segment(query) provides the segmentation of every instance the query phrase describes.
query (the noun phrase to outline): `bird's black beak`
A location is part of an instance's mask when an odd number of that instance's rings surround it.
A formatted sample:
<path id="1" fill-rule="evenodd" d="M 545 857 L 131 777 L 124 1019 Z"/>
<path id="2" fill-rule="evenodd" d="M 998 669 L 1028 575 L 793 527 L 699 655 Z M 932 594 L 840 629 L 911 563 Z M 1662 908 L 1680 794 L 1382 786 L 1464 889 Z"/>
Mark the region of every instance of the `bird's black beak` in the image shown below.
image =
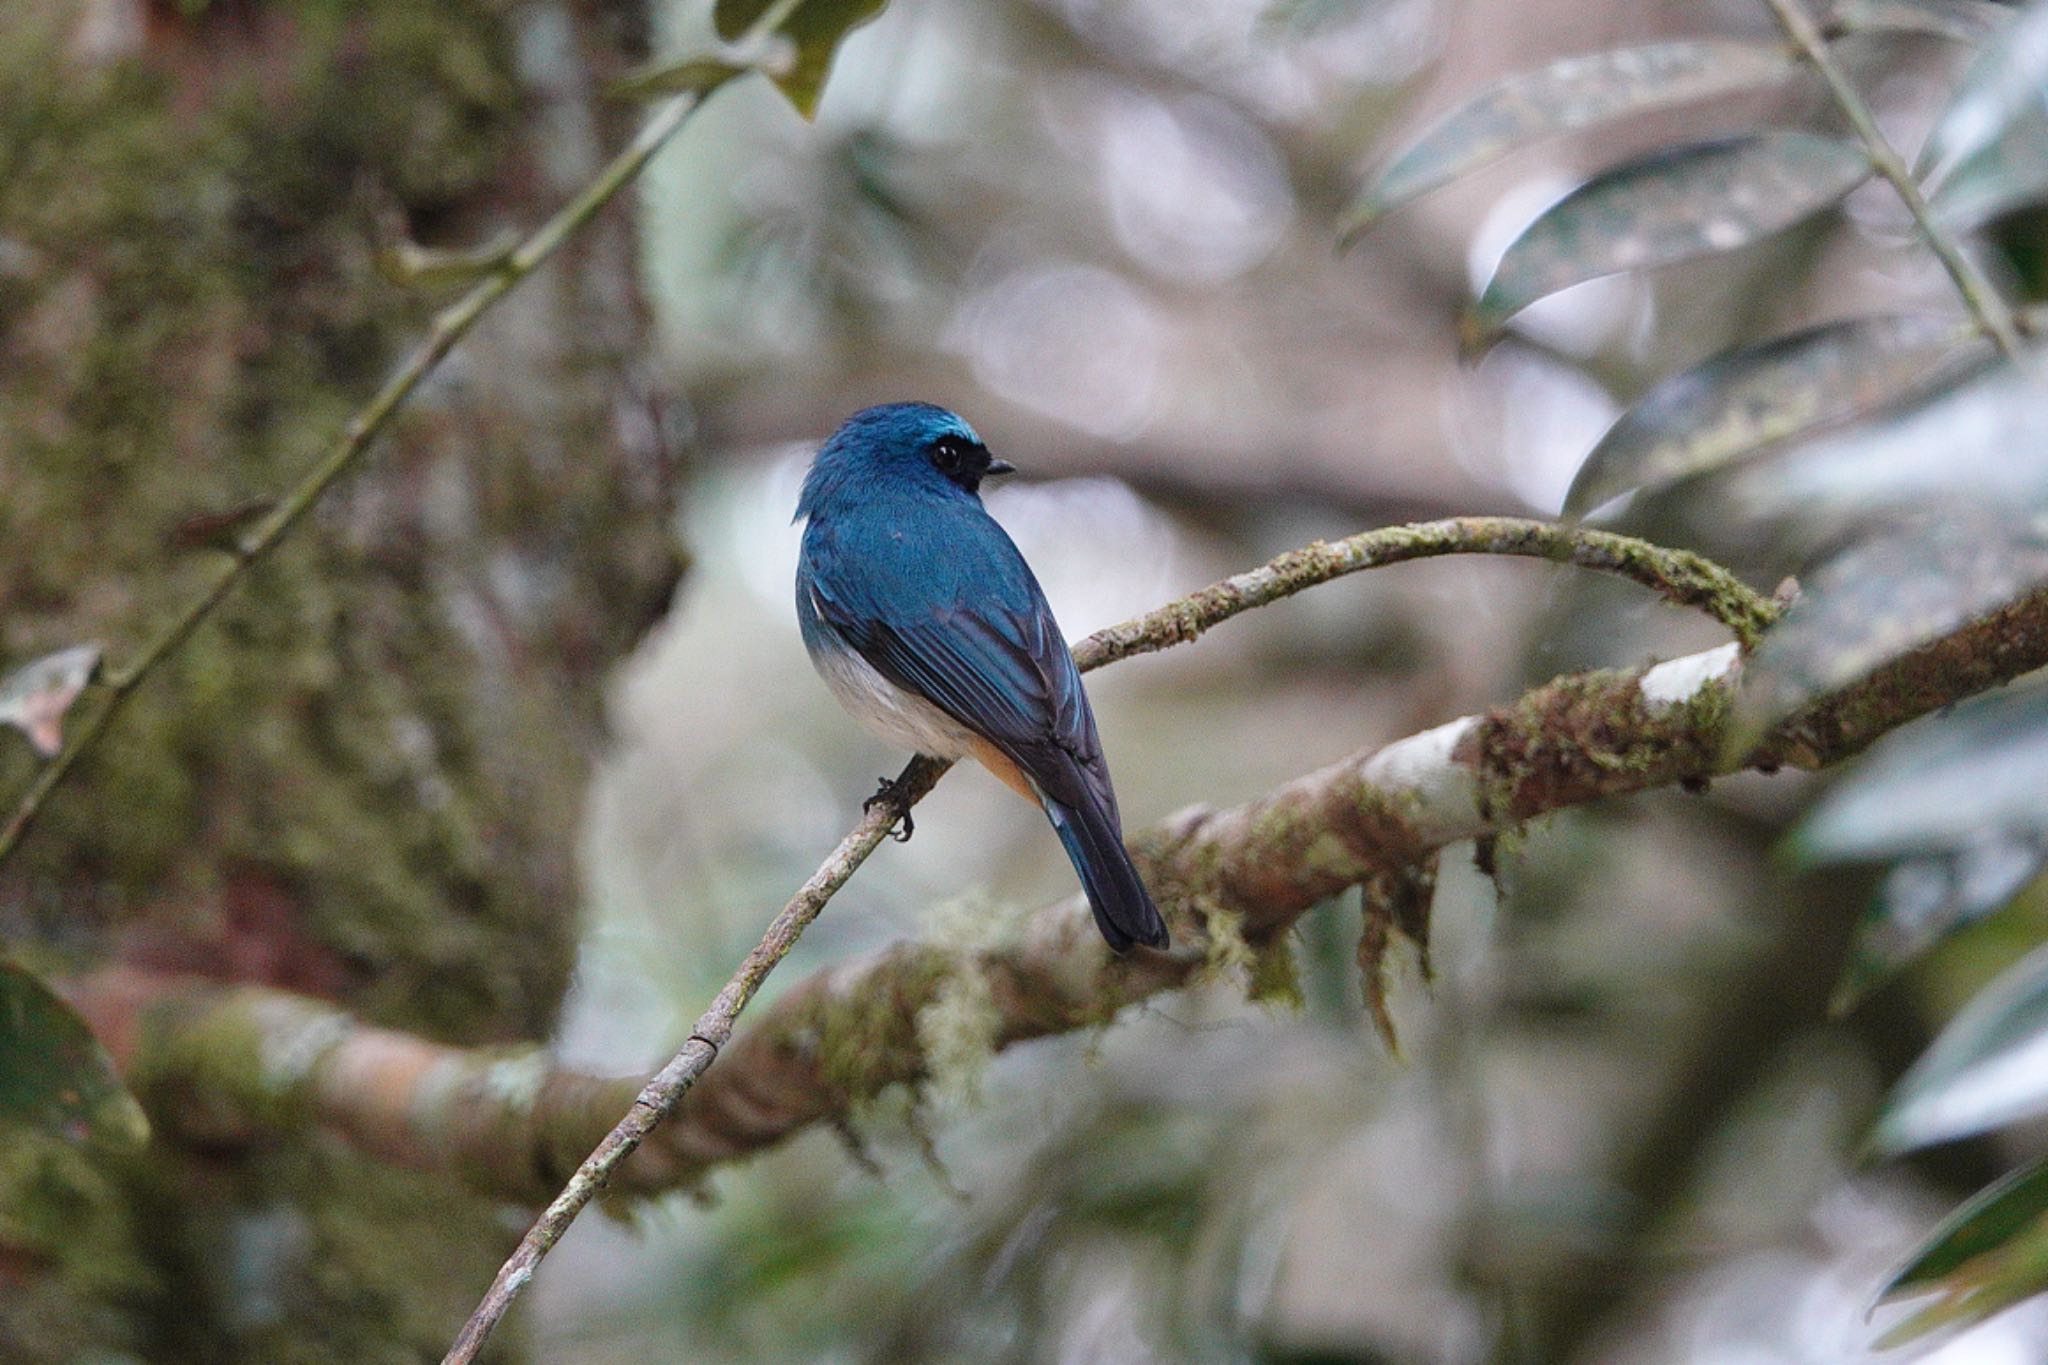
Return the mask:
<path id="1" fill-rule="evenodd" d="M 1016 466 L 1009 461 L 998 458 L 991 458 L 985 472 L 989 476 L 1009 475 L 1016 472 Z"/>

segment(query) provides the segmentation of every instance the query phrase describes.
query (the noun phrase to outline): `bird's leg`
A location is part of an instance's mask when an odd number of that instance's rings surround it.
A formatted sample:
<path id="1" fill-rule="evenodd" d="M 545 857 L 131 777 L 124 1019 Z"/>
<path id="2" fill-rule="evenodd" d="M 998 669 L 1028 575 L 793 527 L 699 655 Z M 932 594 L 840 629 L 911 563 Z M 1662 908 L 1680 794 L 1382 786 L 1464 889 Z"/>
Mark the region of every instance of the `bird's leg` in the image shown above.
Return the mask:
<path id="1" fill-rule="evenodd" d="M 876 792 L 862 803 L 863 813 L 870 812 L 878 803 L 893 806 L 898 819 L 891 827 L 893 837 L 899 842 L 908 842 L 914 833 L 914 824 L 911 813 L 911 801 L 903 783 L 898 779 L 885 776 L 880 779 Z M 895 829 L 900 823 L 900 832 Z"/>

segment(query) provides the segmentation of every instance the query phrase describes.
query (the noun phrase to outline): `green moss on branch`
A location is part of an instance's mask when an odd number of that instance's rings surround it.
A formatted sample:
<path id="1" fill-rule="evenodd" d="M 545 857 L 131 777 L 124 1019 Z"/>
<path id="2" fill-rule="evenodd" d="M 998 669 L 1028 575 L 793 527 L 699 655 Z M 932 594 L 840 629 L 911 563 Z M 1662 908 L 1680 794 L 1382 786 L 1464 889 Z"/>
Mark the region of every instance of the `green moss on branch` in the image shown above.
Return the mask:
<path id="1" fill-rule="evenodd" d="M 1450 841 L 1505 830 L 1547 811 L 1722 773 L 1720 741 L 1737 681 L 1727 656 L 1711 653 L 1688 660 L 1646 692 L 1646 670 L 1603 671 L 1560 678 L 1490 712 L 1309 773 L 1240 808 L 1189 810 L 1133 839 L 1134 855 L 1176 931 L 1177 951 L 1116 959 L 1103 948 L 1078 897 L 1038 911 L 1006 942 L 977 950 L 915 942 L 821 973 L 792 991 L 726 1055 L 619 1174 L 629 1189 L 665 1189 L 821 1121 L 833 1120 L 892 1085 L 928 1080 L 934 1064 L 920 1019 L 950 998 L 969 997 L 992 1013 L 994 1046 L 1105 1024 L 1130 1004 L 1181 985 L 1209 966 L 1204 926 L 1224 917 L 1261 962 L 1302 913 L 1350 885 L 1369 887 L 1376 909 L 1363 960 L 1375 975 L 1396 932 L 1427 945 L 1419 909 L 1434 851 Z M 515 1088 L 482 1080 L 495 1057 L 449 1048 L 434 1066 L 469 1069 L 476 1083 L 438 1087 L 449 1108 L 391 1099 L 370 1105 L 376 1084 L 326 1085 L 333 1068 L 280 1068 L 248 1030 L 273 1027 L 270 1044 L 320 1037 L 323 1026 L 279 1005 L 252 1012 L 230 997 L 231 1020 L 182 1009 L 152 1013 L 152 1028 L 191 1031 L 158 1055 L 193 1058 L 217 1048 L 224 1055 L 178 1073 L 214 1091 L 246 1123 L 316 1121 L 393 1160 L 462 1171 L 486 1189 L 529 1197 L 576 1159 L 638 1085 L 556 1072 Z M 1757 761 L 1831 762 L 1916 716 L 2048 662 L 2048 593 L 1981 620 L 1830 698 L 1773 734 Z M 806 889 L 809 907 L 852 871 L 851 853 L 842 853 Z M 398 1038 L 372 1039 L 370 1058 L 403 1056 Z M 887 815 L 878 811 L 860 833 L 879 841 Z M 451 1111 L 469 1115 L 458 1142 L 448 1139 Z M 1668 695 L 1672 675 L 1689 679 L 1683 695 Z M 912 779 L 927 786 L 936 771 L 925 766 Z"/>
<path id="2" fill-rule="evenodd" d="M 1096 633 L 1076 646 L 1075 654 L 1084 669 L 1191 640 L 1221 621 L 1332 579 L 1368 569 L 1423 559 L 1465 554 L 1536 558 L 1622 576 L 1653 590 L 1677 605 L 1701 610 L 1728 627 L 1746 650 L 1776 618 L 1780 608 L 1727 570 L 1698 555 L 1607 532 L 1520 518 L 1467 517 L 1373 529 L 1333 542 L 1318 542 L 1283 554 L 1257 568 L 1232 576 L 1156 611 Z"/>

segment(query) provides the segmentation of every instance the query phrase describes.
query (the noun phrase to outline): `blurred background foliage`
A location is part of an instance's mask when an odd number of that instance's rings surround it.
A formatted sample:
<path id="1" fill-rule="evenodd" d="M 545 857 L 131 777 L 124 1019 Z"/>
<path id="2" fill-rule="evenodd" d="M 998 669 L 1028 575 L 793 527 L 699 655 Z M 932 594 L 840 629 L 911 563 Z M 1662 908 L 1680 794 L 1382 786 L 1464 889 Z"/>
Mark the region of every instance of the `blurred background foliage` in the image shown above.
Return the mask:
<path id="1" fill-rule="evenodd" d="M 760 80 L 724 90 L 643 180 L 637 208 L 518 298 L 298 552 L 256 589 L 0 885 L 9 943 L 60 974 L 102 954 L 332 995 L 378 1021 L 464 1042 L 547 1035 L 562 1059 L 607 1073 L 655 1065 L 898 756 L 858 735 L 812 680 L 789 613 L 795 487 L 813 443 L 859 404 L 913 396 L 959 408 L 1026 477 L 991 496 L 1075 637 L 1312 538 L 1425 515 L 1572 510 L 1717 556 L 1765 588 L 1794 573 L 1807 595 L 1761 654 L 1754 723 L 2040 583 L 2040 394 L 1999 365 L 1894 192 L 1867 173 L 1842 114 L 1757 0 L 897 0 L 844 43 L 811 123 Z M 1870 1308 L 1895 1273 L 1965 1321 L 2044 1282 L 2038 945 L 2047 926 L 2038 694 L 2019 691 L 1913 727 L 1842 777 L 1753 776 L 1571 812 L 1443 862 L 1428 989 L 1411 964 L 1394 997 L 1404 1056 L 1385 1052 L 1359 1004 L 1354 896 L 1297 928 L 1298 1008 L 1217 979 L 1091 1034 L 945 1058 L 934 1084 L 710 1178 L 702 1190 L 580 1221 L 533 1287 L 525 1350 L 545 1361 L 2032 1362 L 2048 1355 L 2043 1302 L 1876 1352 L 1927 1301 Z M 377 268 L 391 241 L 473 248 L 562 198 L 636 115 L 595 91 L 645 55 L 691 51 L 713 35 L 706 5 L 378 5 L 81 3 L 0 13 L 14 173 L 0 203 L 0 326 L 6 327 L 0 638 L 9 665 L 155 617 L 184 580 L 160 568 L 165 525 L 270 491 L 345 414 L 437 295 Z M 26 1360 L 429 1359 L 516 1218 L 333 1149 L 239 1138 L 215 1150 L 123 1157 L 21 1142 L 0 1166 L 0 1343 Z M 1563 671 L 1660 659 L 1721 643 L 1713 625 L 1571 569 L 1470 558 L 1350 578 L 1090 681 L 1130 822 L 1246 799 L 1336 757 L 1499 702 Z M 1909 159 L 1924 146 L 1938 211 L 2015 304 L 2042 292 L 2042 19 L 1990 4 L 1854 0 L 1831 10 L 1831 51 Z M 1070 886 L 1056 843 L 995 784 L 963 774 L 838 898 L 770 990 L 908 935 L 972 947 Z M 1553 60 L 1685 38 L 1747 46 L 1623 76 L 1609 116 L 1407 200 L 1373 179 L 1443 113 Z M 689 564 L 669 615 L 627 656 L 674 579 Z M 1942 1215 L 2009 1176 L 1930 1245 Z"/>
<path id="2" fill-rule="evenodd" d="M 721 472 L 693 498 L 686 537 L 700 559 L 676 617 L 620 686 L 629 742 L 598 783 L 591 846 L 613 850 L 612 939 L 593 942 L 565 1044 L 605 1056 L 603 1021 L 663 955 L 695 989 L 650 992 L 640 1038 L 671 1036 L 754 929 L 740 913 L 718 954 L 671 918 L 675 882 L 728 878 L 734 906 L 772 901 L 838 826 L 876 760 L 815 702 L 791 635 L 747 626 L 779 617 L 795 541 L 782 522 L 812 434 L 856 404 L 911 392 L 960 407 L 1038 479 L 994 496 L 1075 635 L 1310 536 L 1447 510 L 1555 510 L 1609 424 L 1669 376 L 1746 344 L 1865 314 L 1914 314 L 1873 345 L 1851 327 L 1839 369 L 1770 376 L 1838 421 L 1937 380 L 1974 356 L 1952 289 L 1889 188 L 1873 184 L 1820 86 L 1788 50 L 1702 88 L 1715 102 L 1641 112 L 1483 170 L 1375 225 L 1348 256 L 1329 244 L 1360 218 L 1357 175 L 1491 82 L 1560 57 L 1686 37 L 1772 47 L 1782 35 L 1764 6 L 1389 3 L 898 5 L 846 46 L 814 128 L 787 117 L 759 86 L 735 93 L 656 175 L 643 203 L 663 336 Z M 1823 1009 L 1871 875 L 1851 866 L 1800 875 L 1771 853 L 1806 784 L 1779 777 L 1557 817 L 1509 846 L 1494 880 L 1454 871 L 1438 894 L 1438 984 L 1399 1000 L 1407 1065 L 1376 1056 L 1360 1018 L 1341 906 L 1303 926 L 1304 1008 L 1249 1007 L 1227 986 L 1164 1006 L 1101 1037 L 1044 1043 L 995 1063 L 972 1106 L 856 1124 L 883 1180 L 816 1135 L 717 1182 L 717 1207 L 634 1233 L 588 1228 L 542 1293 L 553 1315 L 616 1289 L 616 1264 L 645 1236 L 674 1258 L 635 1312 L 564 1335 L 600 1360 L 730 1344 L 728 1358 L 1852 1360 L 1880 1334 L 1864 1310 L 1936 1209 L 2029 1150 L 2009 1133 L 1906 1166 L 1868 1167 L 1857 1150 L 1887 1084 L 1933 1025 L 2040 932 L 2028 897 L 1834 1020 Z M 1573 667 L 1635 663 L 1714 638 L 1629 588 L 1553 571 L 1468 561 L 1410 567 L 1311 595 L 1179 654 L 1112 671 L 1094 684 L 1133 811 L 1238 799 L 1352 745 L 1391 738 Z M 1521 309 L 1476 364 L 1455 348 L 1468 303 L 1539 210 L 1602 165 L 1764 126 L 1801 128 L 1847 175 L 1792 171 L 1769 191 L 1799 226 L 1678 271 L 1598 278 Z M 963 922 L 1058 890 L 1057 860 L 993 790 L 960 781 L 935 798 L 927 835 L 849 891 L 802 950 L 820 964 L 905 934 L 987 933 Z M 1991 6 L 1842 7 L 1837 55 L 1910 154 L 1967 68 L 1970 49 L 1928 31 L 2004 22 Z M 1812 565 L 1840 528 L 1755 530 L 1762 514 L 1697 481 L 1608 519 L 1711 549 L 1763 584 Z M 1645 481 L 1645 460 L 1720 416 L 1724 439 L 1677 472 L 1727 463 L 1784 404 L 1759 382 L 1718 412 L 1649 401 L 1602 446 L 1616 492 Z M 2044 1348 L 2048 1319 L 2030 1309 L 1906 1357 L 2027 1360 Z M 1732 196 L 1691 173 L 1664 218 L 1696 226 Z M 2027 234 L 1997 220 L 1999 283 L 2024 298 Z M 1854 576 L 1882 604 L 1913 574 L 1876 566 Z M 2002 905 L 2039 862 L 2020 858 L 1981 903 Z M 711 780 L 738 791 L 717 811 L 691 794 Z M 1918 871 L 1946 887 L 1946 851 Z M 795 1252 L 776 1228 L 818 1228 Z"/>

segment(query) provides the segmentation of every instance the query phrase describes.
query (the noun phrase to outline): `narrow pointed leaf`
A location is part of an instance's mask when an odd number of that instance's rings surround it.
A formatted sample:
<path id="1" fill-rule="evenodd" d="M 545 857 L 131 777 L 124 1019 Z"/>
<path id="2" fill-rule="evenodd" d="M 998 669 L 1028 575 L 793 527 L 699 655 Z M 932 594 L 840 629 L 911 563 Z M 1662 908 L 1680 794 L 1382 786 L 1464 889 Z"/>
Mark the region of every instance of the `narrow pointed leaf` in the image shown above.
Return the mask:
<path id="1" fill-rule="evenodd" d="M 1878 1350 L 1887 1350 L 1929 1337 L 1938 1332 L 1961 1329 L 1983 1321 L 2012 1306 L 2048 1290 L 2048 1221 L 2036 1220 L 2015 1230 L 2006 1243 L 1963 1264 L 1935 1287 L 1941 1295 L 1934 1302 L 1885 1333 L 1873 1346 Z"/>
<path id="2" fill-rule="evenodd" d="M 1923 1291 L 1949 1277 L 1968 1263 L 2008 1244 L 2016 1234 L 2048 1215 L 2048 1159 L 2014 1171 L 1959 1205 L 1910 1255 L 1906 1265 L 1896 1272 L 1881 1291 L 1880 1297 L 1886 1299 Z"/>
<path id="3" fill-rule="evenodd" d="M 1848 1011 L 1867 994 L 1951 934 L 2000 910 L 2048 868 L 2048 837 L 2037 831 L 1987 834 L 1952 852 L 1911 856 L 1891 868 L 1856 926 L 1844 972 L 1830 1005 L 1834 1014 Z M 2043 766 L 2039 779 L 2048 784 L 2048 766 Z"/>
<path id="4" fill-rule="evenodd" d="M 121 1146 L 137 1146 L 148 1137 L 148 1123 L 137 1103 L 121 1084 L 106 1053 L 77 1014 L 25 968 L 0 959 L 0 1122 L 29 1126 L 79 1142 L 89 1138 Z"/>
<path id="5" fill-rule="evenodd" d="M 1984 989 L 1954 1018 L 1898 1084 L 1878 1119 L 1873 1141 L 1880 1150 L 1893 1154 L 1977 1134 L 2048 1110 L 2048 946 L 2036 950 Z"/>
<path id="6" fill-rule="evenodd" d="M 100 646 L 87 644 L 52 653 L 22 667 L 0 680 L 0 722 L 20 728 L 40 755 L 51 758 L 62 748 L 62 719 L 96 673 L 101 656 Z"/>
<path id="7" fill-rule="evenodd" d="M 2022 11 L 1995 42 L 1985 44 L 1932 132 L 1922 153 L 1920 171 L 1936 208 L 1952 221 L 1968 226 L 2048 191 L 2048 5 L 2037 3 Z"/>
<path id="8" fill-rule="evenodd" d="M 1990 0 L 1841 0 L 1827 11 L 1829 26 L 1846 33 L 1905 33 L 1941 37 L 1973 46 L 1982 44 L 2002 30 L 2013 16 L 2011 10 Z"/>
<path id="9" fill-rule="evenodd" d="M 843 39 L 854 29 L 878 16 L 887 0 L 802 0 L 777 31 L 794 46 L 794 56 L 785 69 L 770 76 L 804 117 L 813 119 L 830 66 Z M 727 42 L 737 41 L 768 11 L 773 0 L 718 0 L 712 13 L 718 35 Z"/>
<path id="10" fill-rule="evenodd" d="M 1876 1344 L 1881 1351 L 1922 1339 L 1938 1331 L 1972 1325 L 2048 1289 L 2048 1163 L 2035 1163 L 1986 1188 L 1952 1213 L 1917 1250 L 1907 1266 L 1883 1289 L 1880 1301 L 1934 1293 L 1935 1300 L 1885 1333 Z"/>
<path id="11" fill-rule="evenodd" d="M 1970 325 L 1927 316 L 1880 316 L 1832 322 L 1716 358 L 1658 383 L 1610 429 L 1579 470 L 1563 506 L 1567 517 L 1578 517 L 1633 489 L 1657 486 L 1740 461 L 1794 439 L 1866 415 L 1937 385 L 1968 360 L 1989 354 L 1989 344 Z"/>
<path id="12" fill-rule="evenodd" d="M 1554 205 L 1510 245 L 1474 310 L 1472 325 L 1477 334 L 1488 337 L 1517 312 L 1543 296 L 1593 278 L 1734 250 L 1764 239 L 1834 205 L 1872 172 L 1864 150 L 1840 140 L 1799 132 L 1771 132 L 1669 149 L 1604 171 Z"/>
<path id="13" fill-rule="evenodd" d="M 1365 190 L 1346 215 L 1342 236 L 1349 240 L 1390 210 L 1540 139 L 1636 113 L 1777 84 L 1799 70 L 1799 60 L 1783 45 L 1727 40 L 1666 42 L 1568 58 L 1541 69 L 1513 76 L 1484 92 L 1431 127 Z"/>

